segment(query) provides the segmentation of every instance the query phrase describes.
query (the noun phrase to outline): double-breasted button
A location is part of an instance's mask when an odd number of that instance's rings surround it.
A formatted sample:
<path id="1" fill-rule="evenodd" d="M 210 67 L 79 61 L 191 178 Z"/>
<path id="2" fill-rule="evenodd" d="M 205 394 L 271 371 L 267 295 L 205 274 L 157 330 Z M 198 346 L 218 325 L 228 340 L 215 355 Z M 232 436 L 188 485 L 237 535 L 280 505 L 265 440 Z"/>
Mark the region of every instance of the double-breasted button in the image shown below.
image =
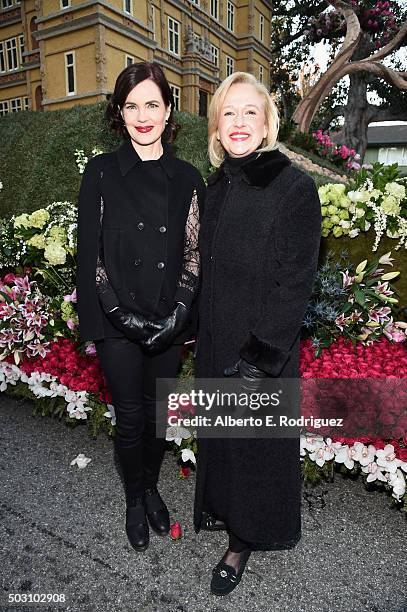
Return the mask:
<path id="1" fill-rule="evenodd" d="M 157 268 L 159 269 L 163 269 L 165 267 L 165 263 L 163 262 L 158 262 L 157 264 Z"/>
<path id="2" fill-rule="evenodd" d="M 142 260 L 138 258 L 134 260 L 134 266 L 138 267 L 139 266 L 141 265 L 142 261 Z"/>
<path id="3" fill-rule="evenodd" d="M 165 233 L 167 230 L 168 229 L 164 226 L 162 226 L 159 228 L 159 232 L 161 233 Z"/>
<path id="4" fill-rule="evenodd" d="M 137 225 L 138 230 L 143 230 L 144 228 L 144 224 L 145 223 L 141 222 Z"/>

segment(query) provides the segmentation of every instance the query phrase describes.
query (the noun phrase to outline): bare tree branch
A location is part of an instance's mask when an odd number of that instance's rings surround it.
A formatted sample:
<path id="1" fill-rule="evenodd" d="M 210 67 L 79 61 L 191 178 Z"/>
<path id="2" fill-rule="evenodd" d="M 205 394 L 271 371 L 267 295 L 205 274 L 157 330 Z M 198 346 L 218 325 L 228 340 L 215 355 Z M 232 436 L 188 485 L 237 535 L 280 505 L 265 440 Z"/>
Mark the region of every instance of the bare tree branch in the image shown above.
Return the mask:
<path id="1" fill-rule="evenodd" d="M 345 76 L 359 72 L 365 71 L 385 80 L 391 84 L 403 90 L 407 90 L 407 79 L 406 72 L 396 71 L 383 65 L 379 60 L 389 55 L 403 41 L 407 34 L 407 21 L 403 24 L 398 32 L 386 46 L 366 58 L 355 61 L 349 61 L 360 41 L 362 35 L 359 21 L 354 11 L 342 0 L 329 0 L 330 4 L 343 14 L 346 20 L 347 28 L 345 39 L 339 52 L 330 66 L 300 103 L 293 114 L 293 119 L 298 125 L 300 131 L 308 131 L 312 120 L 321 103 L 333 88 L 336 83 Z"/>

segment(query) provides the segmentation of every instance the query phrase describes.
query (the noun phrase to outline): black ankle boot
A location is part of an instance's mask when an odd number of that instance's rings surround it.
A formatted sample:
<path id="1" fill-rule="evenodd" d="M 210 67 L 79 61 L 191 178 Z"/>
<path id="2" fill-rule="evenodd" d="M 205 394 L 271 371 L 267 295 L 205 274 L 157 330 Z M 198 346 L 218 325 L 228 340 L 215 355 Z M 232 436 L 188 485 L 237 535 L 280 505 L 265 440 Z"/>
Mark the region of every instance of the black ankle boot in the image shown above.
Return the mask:
<path id="1" fill-rule="evenodd" d="M 139 497 L 135 498 L 127 499 L 126 518 L 126 531 L 128 539 L 133 549 L 141 552 L 146 550 L 149 544 L 149 531 L 143 497 Z"/>
<path id="2" fill-rule="evenodd" d="M 145 490 L 145 506 L 148 520 L 152 529 L 159 535 L 165 535 L 169 533 L 170 529 L 170 525 L 169 512 L 156 487 L 154 486 Z"/>

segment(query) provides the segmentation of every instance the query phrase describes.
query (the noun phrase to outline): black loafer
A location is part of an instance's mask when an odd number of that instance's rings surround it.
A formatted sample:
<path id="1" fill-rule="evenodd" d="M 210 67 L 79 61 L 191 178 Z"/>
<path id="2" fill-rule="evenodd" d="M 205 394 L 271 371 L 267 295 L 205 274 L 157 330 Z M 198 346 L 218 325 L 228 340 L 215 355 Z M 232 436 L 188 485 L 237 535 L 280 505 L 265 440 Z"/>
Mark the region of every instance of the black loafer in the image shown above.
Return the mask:
<path id="1" fill-rule="evenodd" d="M 243 551 L 238 572 L 231 566 L 221 561 L 216 566 L 212 571 L 212 578 L 210 587 L 212 594 L 219 596 L 227 595 L 233 591 L 240 582 L 248 559 L 251 553 L 251 549 L 246 551 Z"/>
<path id="2" fill-rule="evenodd" d="M 223 522 L 217 519 L 212 515 L 203 511 L 202 516 L 201 530 L 210 531 L 212 532 L 217 531 L 226 530 L 226 524 Z"/>
<path id="3" fill-rule="evenodd" d="M 144 499 L 141 498 L 134 500 L 133 505 L 127 506 L 126 511 L 126 533 L 129 541 L 134 550 L 142 552 L 146 550 L 149 544 L 149 530 L 143 500 Z"/>
<path id="4" fill-rule="evenodd" d="M 168 509 L 161 497 L 156 487 L 153 487 L 145 490 L 145 496 L 146 514 L 151 527 L 158 535 L 167 535 L 170 530 L 170 521 Z"/>

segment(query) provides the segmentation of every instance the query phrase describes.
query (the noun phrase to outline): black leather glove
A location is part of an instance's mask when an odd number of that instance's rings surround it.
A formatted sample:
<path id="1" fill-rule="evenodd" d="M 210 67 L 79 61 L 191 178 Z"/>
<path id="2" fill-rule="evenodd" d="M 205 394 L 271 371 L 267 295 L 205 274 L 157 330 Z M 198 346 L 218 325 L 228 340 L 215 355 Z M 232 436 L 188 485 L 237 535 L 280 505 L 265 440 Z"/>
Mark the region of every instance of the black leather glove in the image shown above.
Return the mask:
<path id="1" fill-rule="evenodd" d="M 189 310 L 182 302 L 177 302 L 171 312 L 167 317 L 155 321 L 160 327 L 160 329 L 146 340 L 141 343 L 146 352 L 153 354 L 162 351 L 170 345 L 176 337 L 186 326 L 188 321 Z"/>
<path id="2" fill-rule="evenodd" d="M 147 319 L 141 314 L 129 311 L 121 307 L 117 307 L 111 311 L 106 313 L 106 315 L 114 327 L 124 333 L 126 337 L 132 340 L 140 341 L 148 339 L 152 334 L 161 328 L 158 322 Z"/>
<path id="3" fill-rule="evenodd" d="M 224 375 L 227 376 L 239 375 L 241 380 L 240 384 L 241 392 L 250 394 L 253 393 L 258 393 L 261 386 L 261 380 L 267 377 L 267 373 L 241 358 L 234 366 L 225 368 Z"/>

